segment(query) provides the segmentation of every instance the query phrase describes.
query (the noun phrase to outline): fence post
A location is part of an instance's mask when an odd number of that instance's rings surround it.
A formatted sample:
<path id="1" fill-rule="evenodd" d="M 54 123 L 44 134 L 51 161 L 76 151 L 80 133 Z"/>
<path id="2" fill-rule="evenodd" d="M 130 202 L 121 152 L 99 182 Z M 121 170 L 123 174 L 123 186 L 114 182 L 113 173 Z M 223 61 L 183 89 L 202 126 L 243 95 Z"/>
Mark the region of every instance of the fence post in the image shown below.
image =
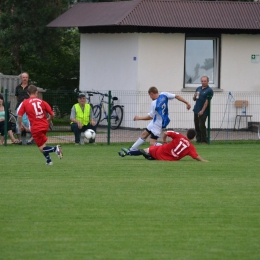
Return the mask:
<path id="1" fill-rule="evenodd" d="M 109 90 L 108 95 L 108 120 L 107 118 L 108 122 L 108 126 L 107 133 L 108 131 L 107 140 L 107 144 L 110 145 L 110 135 L 111 123 L 111 119 L 110 121 L 111 117 L 111 101 L 112 99 L 111 94 L 111 90 Z"/>
<path id="2" fill-rule="evenodd" d="M 211 114 L 211 102 L 212 96 L 207 96 L 208 102 L 208 109 L 209 113 L 208 118 L 208 123 L 207 132 L 208 132 L 207 136 L 208 136 L 207 138 L 207 140 L 208 138 L 207 143 L 210 144 L 210 128 Z"/>
<path id="3" fill-rule="evenodd" d="M 8 107 L 8 99 L 7 101 L 8 95 L 8 90 L 6 87 L 5 92 L 5 105 L 4 103 L 5 111 L 5 115 L 4 130 L 4 144 L 6 147 L 7 143 L 7 137 L 8 121 L 9 117 L 8 112 L 9 114 Z"/>

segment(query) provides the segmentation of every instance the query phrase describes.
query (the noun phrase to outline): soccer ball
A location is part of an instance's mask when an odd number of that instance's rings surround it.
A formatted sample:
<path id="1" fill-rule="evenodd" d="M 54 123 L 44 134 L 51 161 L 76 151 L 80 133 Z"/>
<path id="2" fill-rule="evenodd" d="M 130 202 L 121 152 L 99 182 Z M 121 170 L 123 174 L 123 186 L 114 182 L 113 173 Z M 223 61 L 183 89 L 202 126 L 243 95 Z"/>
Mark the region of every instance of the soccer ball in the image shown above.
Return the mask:
<path id="1" fill-rule="evenodd" d="M 90 129 L 89 129 L 84 132 L 85 138 L 89 140 L 90 139 L 95 139 L 96 134 L 94 130 Z"/>

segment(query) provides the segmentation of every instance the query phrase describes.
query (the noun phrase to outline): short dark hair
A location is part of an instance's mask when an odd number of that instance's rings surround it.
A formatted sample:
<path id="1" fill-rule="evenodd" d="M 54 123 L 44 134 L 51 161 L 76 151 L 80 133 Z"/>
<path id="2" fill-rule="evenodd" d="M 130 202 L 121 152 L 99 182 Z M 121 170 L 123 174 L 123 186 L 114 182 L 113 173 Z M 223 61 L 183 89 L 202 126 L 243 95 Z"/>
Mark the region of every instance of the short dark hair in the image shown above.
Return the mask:
<path id="1" fill-rule="evenodd" d="M 5 106 L 5 102 L 4 97 L 1 93 L 0 95 L 0 99 L 3 100 L 3 104 L 2 104 L 4 108 Z"/>
<path id="2" fill-rule="evenodd" d="M 188 139 L 191 140 L 195 137 L 196 133 L 197 132 L 193 129 L 188 129 L 187 134 Z"/>
<path id="3" fill-rule="evenodd" d="M 206 78 L 207 80 L 208 81 L 209 81 L 209 77 L 205 75 L 203 76 L 201 76 L 201 81 L 202 79 L 202 78 Z"/>
<path id="4" fill-rule="evenodd" d="M 148 93 L 148 94 L 153 93 L 154 94 L 158 94 L 158 89 L 155 87 L 153 86 L 149 88 Z"/>
<path id="5" fill-rule="evenodd" d="M 34 94 L 37 92 L 37 87 L 35 85 L 31 85 L 28 87 L 28 91 L 29 95 Z"/>

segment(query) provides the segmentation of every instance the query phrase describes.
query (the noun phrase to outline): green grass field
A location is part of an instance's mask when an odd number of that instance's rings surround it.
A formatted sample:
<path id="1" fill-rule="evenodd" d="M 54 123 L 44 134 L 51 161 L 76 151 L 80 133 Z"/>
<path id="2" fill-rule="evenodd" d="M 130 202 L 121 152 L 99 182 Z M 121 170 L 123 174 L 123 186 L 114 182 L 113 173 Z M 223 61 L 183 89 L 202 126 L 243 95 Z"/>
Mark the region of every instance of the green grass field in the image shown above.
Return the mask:
<path id="1" fill-rule="evenodd" d="M 205 163 L 198 162 L 187 157 L 178 162 L 147 161 L 142 156 L 121 158 L 116 154 L 123 144 L 76 146 L 72 145 L 63 145 L 64 157 L 61 161 L 52 153 L 53 166 L 46 166 L 44 158 L 35 146 L 1 146 L 0 171 L 0 259 L 20 259 L 24 260 L 53 259 L 182 259 L 198 260 L 209 259 L 247 259 L 260 259 L 260 159 L 259 142 L 245 144 L 228 144 L 196 145 L 198 153 L 211 162 Z"/>

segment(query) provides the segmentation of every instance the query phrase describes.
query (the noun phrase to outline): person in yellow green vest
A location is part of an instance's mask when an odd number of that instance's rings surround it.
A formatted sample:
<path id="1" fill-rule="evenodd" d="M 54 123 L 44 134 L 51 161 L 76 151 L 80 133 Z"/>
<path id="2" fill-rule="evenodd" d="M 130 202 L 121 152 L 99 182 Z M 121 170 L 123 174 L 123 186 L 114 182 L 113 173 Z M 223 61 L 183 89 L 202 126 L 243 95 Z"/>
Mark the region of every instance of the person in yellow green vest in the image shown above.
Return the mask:
<path id="1" fill-rule="evenodd" d="M 84 93 L 79 93 L 78 98 L 78 103 L 77 103 L 72 106 L 70 118 L 71 124 L 71 129 L 73 133 L 74 131 L 75 141 L 75 145 L 79 145 L 80 143 L 80 137 L 81 133 L 86 131 L 87 129 L 91 129 L 95 131 L 96 133 L 96 124 L 93 117 L 92 112 L 91 106 L 87 103 L 86 102 L 86 97 Z M 94 143 L 96 139 L 91 139 L 90 138 L 89 143 Z"/>

